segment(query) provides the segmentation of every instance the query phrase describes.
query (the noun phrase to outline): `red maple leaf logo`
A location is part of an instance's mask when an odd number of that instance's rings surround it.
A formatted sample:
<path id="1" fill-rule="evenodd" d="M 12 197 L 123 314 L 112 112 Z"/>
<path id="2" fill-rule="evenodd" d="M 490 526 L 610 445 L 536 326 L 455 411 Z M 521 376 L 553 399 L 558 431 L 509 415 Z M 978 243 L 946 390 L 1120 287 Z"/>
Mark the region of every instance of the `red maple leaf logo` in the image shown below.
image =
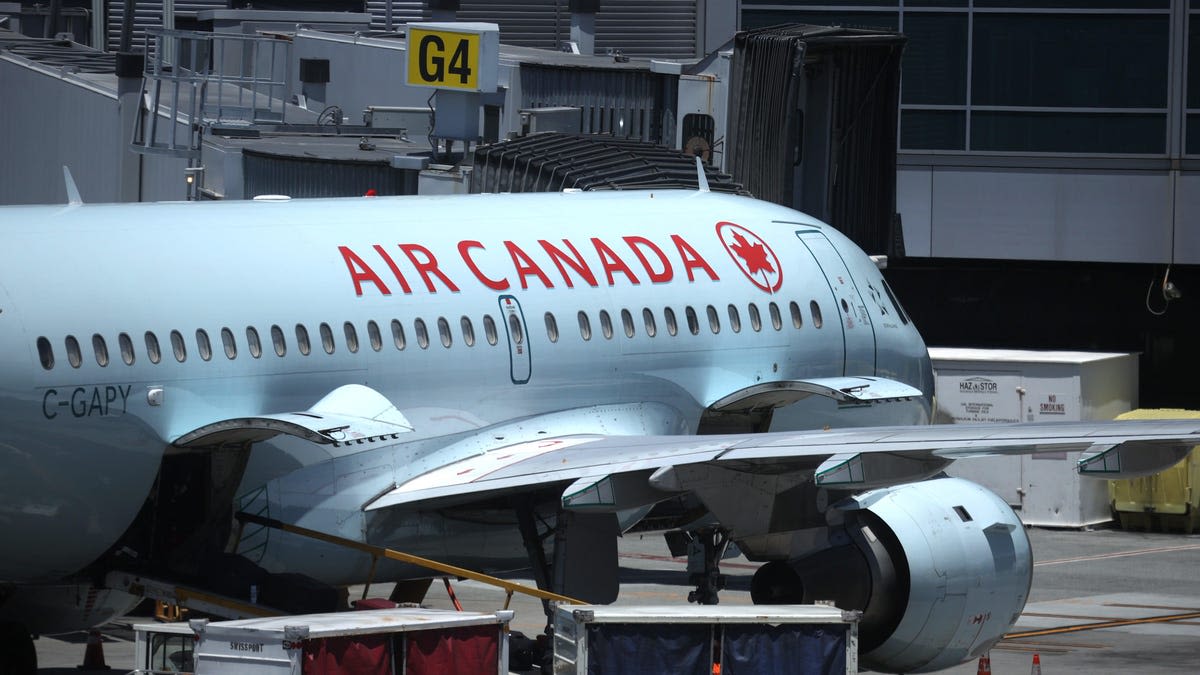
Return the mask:
<path id="1" fill-rule="evenodd" d="M 752 275 L 762 271 L 774 274 L 775 270 L 770 263 L 765 248 L 759 243 L 752 244 L 740 233 L 734 232 L 735 243 L 729 247 L 741 258 L 745 261 L 748 273 Z"/>

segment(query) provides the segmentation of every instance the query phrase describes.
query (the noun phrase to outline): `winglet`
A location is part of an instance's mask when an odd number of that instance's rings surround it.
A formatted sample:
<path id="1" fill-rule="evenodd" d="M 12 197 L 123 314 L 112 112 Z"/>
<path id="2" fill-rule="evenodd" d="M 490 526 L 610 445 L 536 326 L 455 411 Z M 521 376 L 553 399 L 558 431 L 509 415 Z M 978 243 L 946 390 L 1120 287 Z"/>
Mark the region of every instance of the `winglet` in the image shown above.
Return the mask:
<path id="1" fill-rule="evenodd" d="M 706 176 L 702 159 L 698 154 L 695 157 L 697 172 L 698 191 L 703 192 L 709 192 L 710 190 Z"/>
<path id="2" fill-rule="evenodd" d="M 77 186 L 67 165 L 63 165 L 63 173 L 68 200 L 68 204 L 73 205 L 82 205 L 83 203 Z"/>

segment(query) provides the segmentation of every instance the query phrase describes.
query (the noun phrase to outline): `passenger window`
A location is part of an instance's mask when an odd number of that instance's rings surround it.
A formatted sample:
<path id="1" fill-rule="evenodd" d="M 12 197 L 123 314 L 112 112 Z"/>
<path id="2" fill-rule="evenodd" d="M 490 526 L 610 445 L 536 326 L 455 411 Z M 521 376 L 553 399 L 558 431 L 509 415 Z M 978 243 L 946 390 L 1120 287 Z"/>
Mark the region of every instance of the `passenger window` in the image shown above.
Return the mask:
<path id="1" fill-rule="evenodd" d="M 789 305 L 790 312 L 794 328 L 799 329 L 803 327 L 803 320 L 801 311 L 799 305 L 793 300 Z"/>
<path id="2" fill-rule="evenodd" d="M 102 367 L 108 366 L 109 358 L 106 342 L 103 337 L 98 334 L 94 334 L 92 340 L 93 348 L 96 361 Z"/>
<path id="3" fill-rule="evenodd" d="M 601 310 L 599 314 L 602 333 L 605 339 L 611 339 L 613 335 L 613 328 L 610 316 L 606 310 Z"/>
<path id="4" fill-rule="evenodd" d="M 181 333 L 177 330 L 172 330 L 170 334 L 170 339 L 174 356 L 178 362 L 183 363 L 186 359 L 186 347 Z"/>
<path id="5" fill-rule="evenodd" d="M 590 341 L 592 334 L 590 320 L 586 312 L 580 310 L 577 315 L 578 322 L 581 338 L 585 341 Z"/>
<path id="6" fill-rule="evenodd" d="M 70 365 L 75 368 L 79 368 L 82 363 L 82 353 L 77 339 L 73 335 L 68 335 L 65 339 L 65 345 L 67 352 Z"/>
<path id="7" fill-rule="evenodd" d="M 51 370 L 54 365 L 54 359 L 52 346 L 48 339 L 43 336 L 37 339 L 36 343 L 42 367 L 46 370 Z"/>
<path id="8" fill-rule="evenodd" d="M 448 321 L 443 317 L 438 317 L 438 327 L 440 339 L 444 347 L 450 348 L 452 344 L 452 336 Z"/>
<path id="9" fill-rule="evenodd" d="M 782 319 L 779 307 L 774 301 L 768 304 L 773 328 L 777 331 L 781 330 L 782 326 Z"/>
<path id="10" fill-rule="evenodd" d="M 493 319 L 490 315 L 484 315 L 483 322 L 486 339 L 489 345 L 495 346 L 498 341 L 498 335 L 496 325 Z"/>
<path id="11" fill-rule="evenodd" d="M 352 353 L 357 353 L 359 346 L 357 332 L 355 326 L 350 322 L 344 322 L 344 335 L 347 349 Z"/>
<path id="12" fill-rule="evenodd" d="M 226 327 L 221 330 L 222 342 L 225 354 L 228 359 L 232 360 L 236 358 L 237 354 L 237 350 L 236 345 L 232 331 Z"/>
<path id="13" fill-rule="evenodd" d="M 754 332 L 760 332 L 762 327 L 760 314 L 756 304 L 750 303 L 748 307 L 748 311 L 750 318 L 751 326 Z"/>
<path id="14" fill-rule="evenodd" d="M 810 302 L 810 315 L 811 313 L 814 328 L 820 329 L 823 325 L 823 321 L 820 307 L 815 300 Z"/>
<path id="15" fill-rule="evenodd" d="M 135 360 L 134 348 L 132 340 L 128 334 L 124 333 L 119 333 L 118 340 L 122 359 L 126 365 L 132 365 Z"/>
<path id="16" fill-rule="evenodd" d="M 328 354 L 333 354 L 335 349 L 335 345 L 331 327 L 326 323 L 323 322 L 319 324 L 319 331 L 323 349 Z"/>
<path id="17" fill-rule="evenodd" d="M 678 331 L 676 316 L 672 308 L 668 307 L 663 309 L 668 333 L 672 336 L 676 336 Z"/>
<path id="18" fill-rule="evenodd" d="M 508 318 L 509 330 L 514 344 L 519 345 L 523 344 L 523 333 L 520 320 L 516 314 L 509 314 Z"/>
<path id="19" fill-rule="evenodd" d="M 209 361 L 212 356 L 212 352 L 211 343 L 207 334 L 203 329 L 198 329 L 195 333 L 199 356 L 205 361 Z"/>
<path id="20" fill-rule="evenodd" d="M 644 308 L 642 313 L 646 333 L 648 337 L 655 337 L 657 332 L 655 317 L 652 311 L 648 308 Z"/>
<path id="21" fill-rule="evenodd" d="M 718 334 L 720 331 L 720 325 L 718 312 L 714 306 L 708 305 L 706 310 L 710 328 L 713 334 Z"/>
<path id="22" fill-rule="evenodd" d="M 391 322 L 391 328 L 394 344 L 397 350 L 404 350 L 406 346 L 406 339 L 403 327 L 400 321 L 393 319 Z"/>
<path id="23" fill-rule="evenodd" d="M 156 335 L 150 331 L 144 333 L 144 339 L 146 347 L 148 359 L 154 364 L 158 364 L 161 360 L 161 354 L 160 345 Z"/>
<path id="24" fill-rule="evenodd" d="M 285 356 L 286 352 L 286 342 L 284 334 L 281 328 L 277 325 L 272 325 L 270 332 L 271 332 L 272 342 L 274 350 L 279 357 Z"/>
<path id="25" fill-rule="evenodd" d="M 731 330 L 735 333 L 739 333 L 741 329 L 741 324 L 739 311 L 735 305 L 729 304 L 727 309 Z"/>
<path id="26" fill-rule="evenodd" d="M 627 337 L 632 338 L 635 334 L 635 328 L 632 315 L 627 309 L 621 309 L 621 315 L 624 331 Z"/>
<path id="27" fill-rule="evenodd" d="M 699 326 L 697 314 L 691 306 L 686 306 L 685 313 L 689 331 L 694 335 L 699 335 Z"/>
<path id="28" fill-rule="evenodd" d="M 262 354 L 262 347 L 259 334 L 255 328 L 249 325 L 246 329 L 246 334 L 248 349 L 252 357 L 256 359 L 260 358 Z"/>
<path id="29" fill-rule="evenodd" d="M 414 322 L 414 328 L 418 346 L 422 349 L 427 349 L 429 345 L 429 337 L 426 325 L 423 319 L 418 318 Z"/>
<path id="30" fill-rule="evenodd" d="M 475 336 L 472 321 L 466 316 L 462 316 L 460 320 L 460 326 L 462 331 L 464 343 L 469 347 L 472 347 L 475 343 Z"/>
<path id="31" fill-rule="evenodd" d="M 296 324 L 295 331 L 297 342 L 297 347 L 301 354 L 306 356 L 310 354 L 311 350 L 311 346 L 307 329 L 303 324 Z"/>
<path id="32" fill-rule="evenodd" d="M 556 319 L 554 315 L 550 312 L 545 312 L 545 321 L 547 333 L 550 342 L 555 343 L 558 341 L 559 335 Z"/>
<path id="33" fill-rule="evenodd" d="M 382 337 L 380 329 L 378 325 L 374 320 L 370 320 L 367 325 L 368 335 L 370 344 L 373 350 L 377 352 L 381 351 L 382 347 Z"/>

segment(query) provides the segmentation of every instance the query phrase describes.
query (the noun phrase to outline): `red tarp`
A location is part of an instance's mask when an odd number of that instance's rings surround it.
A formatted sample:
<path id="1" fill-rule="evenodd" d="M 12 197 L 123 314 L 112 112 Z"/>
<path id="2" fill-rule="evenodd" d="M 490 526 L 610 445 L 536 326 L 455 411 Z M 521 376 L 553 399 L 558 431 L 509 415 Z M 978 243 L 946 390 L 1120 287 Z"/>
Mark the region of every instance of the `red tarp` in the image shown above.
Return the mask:
<path id="1" fill-rule="evenodd" d="M 408 634 L 407 675 L 479 675 L 499 672 L 499 636 L 500 630 L 498 625 L 483 625 L 441 630 L 419 631 Z"/>
<path id="2" fill-rule="evenodd" d="M 391 675 L 392 671 L 390 643 L 390 635 L 367 635 L 308 640 L 304 641 L 302 675 Z"/>

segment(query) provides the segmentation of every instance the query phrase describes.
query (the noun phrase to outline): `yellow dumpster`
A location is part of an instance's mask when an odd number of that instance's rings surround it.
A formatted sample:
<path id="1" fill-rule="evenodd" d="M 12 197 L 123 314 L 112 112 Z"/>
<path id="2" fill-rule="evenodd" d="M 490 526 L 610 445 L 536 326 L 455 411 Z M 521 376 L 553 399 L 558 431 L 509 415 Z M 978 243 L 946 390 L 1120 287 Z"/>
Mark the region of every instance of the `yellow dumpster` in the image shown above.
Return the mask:
<path id="1" fill-rule="evenodd" d="M 1164 531 L 1179 530 L 1191 534 L 1200 524 L 1200 506 L 1198 502 L 1200 481 L 1200 446 L 1196 446 L 1186 458 L 1167 470 L 1147 477 L 1109 481 L 1109 496 L 1114 515 L 1122 528 Z M 1177 409 L 1139 409 L 1118 415 L 1117 420 L 1156 419 L 1200 419 L 1200 411 Z"/>

